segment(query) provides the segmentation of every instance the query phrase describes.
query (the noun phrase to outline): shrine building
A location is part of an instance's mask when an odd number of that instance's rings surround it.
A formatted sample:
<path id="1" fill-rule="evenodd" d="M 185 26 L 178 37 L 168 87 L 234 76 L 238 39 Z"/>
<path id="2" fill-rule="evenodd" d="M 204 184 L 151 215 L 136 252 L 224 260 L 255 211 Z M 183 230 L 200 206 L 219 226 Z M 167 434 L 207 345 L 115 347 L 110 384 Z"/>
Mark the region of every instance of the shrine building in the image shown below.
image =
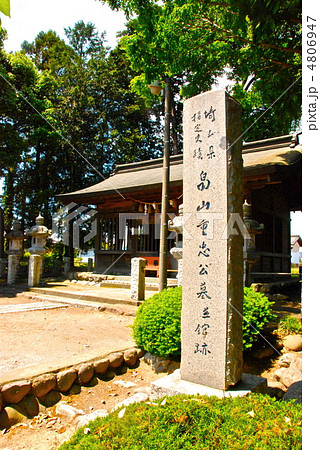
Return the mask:
<path id="1" fill-rule="evenodd" d="M 113 264 L 109 273 L 126 275 L 130 274 L 130 262 L 132 257 L 159 257 L 159 248 L 162 175 L 162 158 L 145 161 L 117 165 L 113 173 L 108 179 L 87 188 L 57 196 L 65 205 L 74 202 L 80 205 L 94 206 L 97 210 L 97 232 L 95 240 L 95 272 L 102 273 Z M 277 281 L 288 277 L 291 271 L 291 246 L 290 211 L 302 211 L 302 148 L 299 142 L 299 135 L 287 135 L 268 139 L 243 144 L 243 175 L 244 185 L 243 200 L 252 205 L 252 218 L 260 224 L 264 224 L 263 233 L 256 235 L 256 250 L 257 261 L 253 266 L 251 275 L 253 281 Z M 183 201 L 183 154 L 170 157 L 170 172 L 169 213 L 177 216 L 179 206 Z M 169 267 L 175 269 L 176 261 L 170 256 Z M 175 235 L 169 238 L 169 248 L 175 245 Z M 148 218 L 148 223 L 142 219 L 144 215 Z"/>

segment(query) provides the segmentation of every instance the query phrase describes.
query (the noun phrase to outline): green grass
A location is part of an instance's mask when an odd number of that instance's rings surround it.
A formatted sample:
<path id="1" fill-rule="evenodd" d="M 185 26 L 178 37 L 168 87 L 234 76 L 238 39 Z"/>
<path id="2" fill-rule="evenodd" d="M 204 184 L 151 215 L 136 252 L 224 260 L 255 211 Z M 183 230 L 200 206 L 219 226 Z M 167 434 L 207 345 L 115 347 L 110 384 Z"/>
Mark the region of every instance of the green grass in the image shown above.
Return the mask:
<path id="1" fill-rule="evenodd" d="M 228 398 L 222 399 L 203 397 L 176 396 L 167 398 L 165 404 L 161 405 L 162 399 L 158 400 L 156 405 L 148 405 L 144 403 L 135 404 L 127 407 L 123 418 L 118 417 L 119 409 L 107 417 L 98 419 L 86 426 L 91 429 L 89 434 L 84 434 L 84 429 L 79 429 L 69 442 L 62 445 L 59 450 L 75 449 L 138 450 L 174 450 L 179 449 L 188 450 L 229 449 L 250 450 L 283 450 L 287 449 L 294 450 L 301 449 L 301 405 L 293 402 L 278 401 L 268 396 L 260 394 L 253 394 L 244 398 Z"/>
<path id="2" fill-rule="evenodd" d="M 302 325 L 300 320 L 295 317 L 291 316 L 284 316 L 280 321 L 278 327 L 278 333 L 279 335 L 300 334 L 302 333 Z"/>

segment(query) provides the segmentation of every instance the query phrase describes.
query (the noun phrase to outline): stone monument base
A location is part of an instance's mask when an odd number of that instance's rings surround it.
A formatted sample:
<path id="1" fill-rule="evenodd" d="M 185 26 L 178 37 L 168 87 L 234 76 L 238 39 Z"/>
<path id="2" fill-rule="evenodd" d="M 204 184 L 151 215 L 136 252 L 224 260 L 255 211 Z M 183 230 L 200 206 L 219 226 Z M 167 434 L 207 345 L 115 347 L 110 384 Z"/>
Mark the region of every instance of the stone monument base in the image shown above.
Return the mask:
<path id="1" fill-rule="evenodd" d="M 262 377 L 243 373 L 242 376 L 241 381 L 235 386 L 230 387 L 229 390 L 222 390 L 216 389 L 202 385 L 187 381 L 181 379 L 180 370 L 179 369 L 167 376 L 159 379 L 151 383 L 151 394 L 150 398 L 153 400 L 166 396 L 181 395 L 181 394 L 188 395 L 197 395 L 216 396 L 220 398 L 227 397 L 241 397 L 247 395 L 252 392 L 265 393 L 267 389 L 267 379 Z"/>

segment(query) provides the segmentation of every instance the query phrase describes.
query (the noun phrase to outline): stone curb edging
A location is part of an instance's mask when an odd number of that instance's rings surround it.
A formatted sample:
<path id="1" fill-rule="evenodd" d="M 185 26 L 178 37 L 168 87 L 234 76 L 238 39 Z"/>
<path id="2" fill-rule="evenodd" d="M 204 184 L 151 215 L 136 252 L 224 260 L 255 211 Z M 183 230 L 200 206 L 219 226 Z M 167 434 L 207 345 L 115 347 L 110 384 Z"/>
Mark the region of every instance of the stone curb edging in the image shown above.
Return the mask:
<path id="1" fill-rule="evenodd" d="M 44 404 L 52 402 L 56 398 L 61 398 L 60 393 L 67 393 L 75 383 L 80 387 L 89 383 L 96 374 L 97 376 L 106 375 L 109 371 L 111 379 L 114 375 L 113 370 L 119 370 L 123 366 L 134 367 L 139 359 L 143 357 L 145 353 L 142 349 L 135 347 L 114 352 L 69 366 L 65 365 L 54 370 L 45 372 L 39 375 L 26 379 L 22 379 L 0 383 L 0 430 L 7 429 L 25 418 L 30 418 L 36 416 L 39 412 L 39 403 Z"/>

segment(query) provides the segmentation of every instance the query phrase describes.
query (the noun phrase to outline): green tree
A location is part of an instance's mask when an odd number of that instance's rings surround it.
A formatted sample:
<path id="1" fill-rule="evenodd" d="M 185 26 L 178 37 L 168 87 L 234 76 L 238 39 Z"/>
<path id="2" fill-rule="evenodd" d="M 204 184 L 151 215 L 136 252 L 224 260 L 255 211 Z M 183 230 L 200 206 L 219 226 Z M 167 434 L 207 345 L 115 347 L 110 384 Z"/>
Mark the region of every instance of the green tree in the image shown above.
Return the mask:
<path id="1" fill-rule="evenodd" d="M 228 91 L 242 104 L 244 111 L 243 118 L 244 130 L 249 129 L 245 136 L 246 141 L 289 132 L 301 118 L 301 0 L 287 0 L 283 2 L 276 0 L 249 0 L 227 0 L 222 2 L 218 0 L 167 0 L 163 1 L 143 0 L 106 0 L 113 9 L 123 9 L 129 17 L 137 16 L 133 33 L 122 40 L 134 68 L 143 72 L 142 76 L 133 81 L 133 87 L 142 94 L 146 95 L 146 85 L 155 78 L 172 77 L 176 75 L 183 76 L 181 91 L 182 97 L 189 97 L 210 89 L 223 74 L 234 84 Z M 263 113 L 263 119 L 253 125 Z"/>
<path id="2" fill-rule="evenodd" d="M 54 31 L 40 32 L 34 42 L 22 44 L 22 51 L 10 56 L 1 51 L 0 72 L 8 82 L 1 83 L 0 118 L 3 128 L 8 130 L 0 139 L 1 170 L 5 178 L 7 204 L 15 205 L 16 211 L 10 210 L 10 218 L 16 212 L 29 227 L 40 210 L 45 217 L 47 226 L 51 225 L 51 216 L 57 209 L 54 198 L 55 194 L 80 189 L 103 179 L 110 174 L 115 164 L 151 158 L 159 152 L 160 138 L 159 129 L 160 125 L 153 113 L 142 98 L 130 90 L 130 82 L 137 73 L 132 71 L 129 60 L 124 50 L 117 48 L 111 52 L 106 45 L 105 36 L 97 33 L 93 25 L 80 22 L 65 31 L 70 44 L 64 42 Z"/>
<path id="3" fill-rule="evenodd" d="M 30 105 L 34 98 L 34 91 L 38 78 L 37 72 L 32 62 L 24 55 L 20 53 L 12 54 L 6 54 L 1 45 L 0 52 L 0 123 L 1 127 L 0 144 L 0 176 L 5 176 L 5 185 L 3 201 L 4 205 L 6 228 L 10 227 L 14 211 L 14 203 L 18 177 L 19 166 L 23 156 L 28 150 L 28 136 L 30 132 L 30 126 L 34 112 Z M 2 29 L 3 38 L 5 34 Z"/>

